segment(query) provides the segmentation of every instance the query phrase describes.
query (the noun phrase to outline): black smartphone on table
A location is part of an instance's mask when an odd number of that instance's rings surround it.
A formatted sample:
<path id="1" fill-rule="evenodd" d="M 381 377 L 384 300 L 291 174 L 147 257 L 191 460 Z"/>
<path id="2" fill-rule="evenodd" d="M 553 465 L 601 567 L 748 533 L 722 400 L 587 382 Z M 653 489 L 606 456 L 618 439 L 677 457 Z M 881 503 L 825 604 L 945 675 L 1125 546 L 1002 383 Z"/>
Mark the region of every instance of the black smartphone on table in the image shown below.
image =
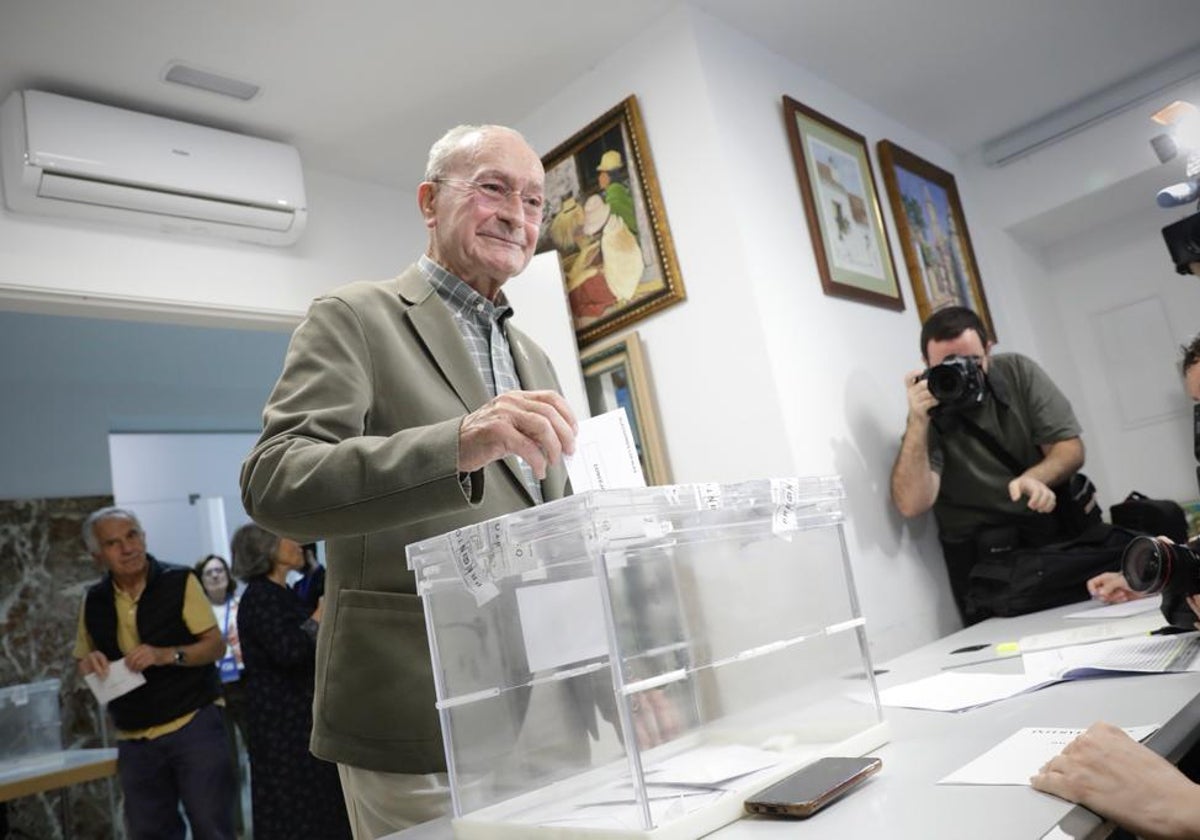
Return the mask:
<path id="1" fill-rule="evenodd" d="M 779 816 L 808 817 L 851 790 L 881 769 L 882 761 L 875 757 L 828 757 L 819 759 L 745 800 L 744 807 L 748 813 Z"/>

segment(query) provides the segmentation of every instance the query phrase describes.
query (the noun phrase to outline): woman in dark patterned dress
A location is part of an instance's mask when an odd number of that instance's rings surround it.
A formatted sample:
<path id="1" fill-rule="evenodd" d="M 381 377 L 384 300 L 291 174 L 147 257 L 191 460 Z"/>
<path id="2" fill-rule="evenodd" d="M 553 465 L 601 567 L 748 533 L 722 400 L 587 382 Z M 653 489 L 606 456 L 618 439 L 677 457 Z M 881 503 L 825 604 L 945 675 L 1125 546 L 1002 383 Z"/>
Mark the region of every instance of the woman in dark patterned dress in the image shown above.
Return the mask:
<path id="1" fill-rule="evenodd" d="M 349 839 L 351 834 L 336 765 L 316 758 L 309 751 L 313 703 L 316 632 L 324 604 L 319 604 L 311 616 L 285 582 L 289 571 L 304 569 L 303 551 L 297 542 L 275 536 L 252 523 L 240 527 L 231 541 L 234 573 L 247 582 L 236 619 L 245 669 L 243 676 L 249 738 L 253 836 L 256 840 Z"/>

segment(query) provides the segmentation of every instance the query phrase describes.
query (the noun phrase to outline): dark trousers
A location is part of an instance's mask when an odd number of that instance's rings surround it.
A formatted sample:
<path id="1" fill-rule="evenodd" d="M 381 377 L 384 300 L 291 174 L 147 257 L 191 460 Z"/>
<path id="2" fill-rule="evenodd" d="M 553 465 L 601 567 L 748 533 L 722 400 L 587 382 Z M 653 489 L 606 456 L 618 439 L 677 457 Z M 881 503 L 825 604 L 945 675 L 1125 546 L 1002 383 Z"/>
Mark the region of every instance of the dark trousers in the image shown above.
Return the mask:
<path id="1" fill-rule="evenodd" d="M 236 789 L 226 733 L 221 713 L 215 705 L 209 704 L 199 710 L 189 723 L 177 731 L 152 739 L 122 740 L 118 742 L 118 774 L 125 800 L 126 827 L 130 840 L 183 840 L 185 832 L 178 808 L 182 800 L 194 840 L 235 840 L 233 811 Z"/>

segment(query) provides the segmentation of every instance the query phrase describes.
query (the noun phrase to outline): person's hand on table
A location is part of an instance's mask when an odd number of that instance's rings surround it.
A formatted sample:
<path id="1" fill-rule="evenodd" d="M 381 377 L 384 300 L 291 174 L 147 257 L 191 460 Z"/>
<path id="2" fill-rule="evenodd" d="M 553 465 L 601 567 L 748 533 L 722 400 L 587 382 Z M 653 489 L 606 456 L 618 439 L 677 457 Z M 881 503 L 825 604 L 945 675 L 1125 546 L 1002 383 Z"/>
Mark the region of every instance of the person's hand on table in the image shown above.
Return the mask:
<path id="1" fill-rule="evenodd" d="M 1117 572 L 1106 572 L 1089 579 L 1087 587 L 1090 596 L 1104 603 L 1121 603 L 1142 598 L 1144 595 L 1131 589 L 1123 575 Z"/>
<path id="2" fill-rule="evenodd" d="M 1030 781 L 1035 789 L 1081 804 L 1103 817 L 1112 820 L 1142 838 L 1188 838 L 1200 836 L 1200 789 L 1169 762 L 1115 726 L 1102 722 L 1094 724 L 1068 744 L 1059 755 L 1049 761 Z"/>

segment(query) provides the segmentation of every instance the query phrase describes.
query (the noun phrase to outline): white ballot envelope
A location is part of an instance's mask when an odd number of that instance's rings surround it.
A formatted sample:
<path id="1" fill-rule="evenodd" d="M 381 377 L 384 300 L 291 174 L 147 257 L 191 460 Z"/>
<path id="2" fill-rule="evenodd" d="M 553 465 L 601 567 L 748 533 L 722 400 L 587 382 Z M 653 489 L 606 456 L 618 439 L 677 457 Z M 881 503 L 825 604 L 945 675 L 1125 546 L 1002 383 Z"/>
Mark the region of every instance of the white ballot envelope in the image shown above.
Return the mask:
<path id="1" fill-rule="evenodd" d="M 123 658 L 109 664 L 108 675 L 102 679 L 95 673 L 85 675 L 84 680 L 98 701 L 103 704 L 130 692 L 144 684 L 147 680 L 141 673 L 130 671 Z"/>
<path id="2" fill-rule="evenodd" d="M 620 408 L 580 421 L 576 438 L 575 455 L 563 456 L 574 493 L 596 490 L 637 487 L 646 487 L 646 482 L 638 456 L 635 440 L 625 410 Z"/>

